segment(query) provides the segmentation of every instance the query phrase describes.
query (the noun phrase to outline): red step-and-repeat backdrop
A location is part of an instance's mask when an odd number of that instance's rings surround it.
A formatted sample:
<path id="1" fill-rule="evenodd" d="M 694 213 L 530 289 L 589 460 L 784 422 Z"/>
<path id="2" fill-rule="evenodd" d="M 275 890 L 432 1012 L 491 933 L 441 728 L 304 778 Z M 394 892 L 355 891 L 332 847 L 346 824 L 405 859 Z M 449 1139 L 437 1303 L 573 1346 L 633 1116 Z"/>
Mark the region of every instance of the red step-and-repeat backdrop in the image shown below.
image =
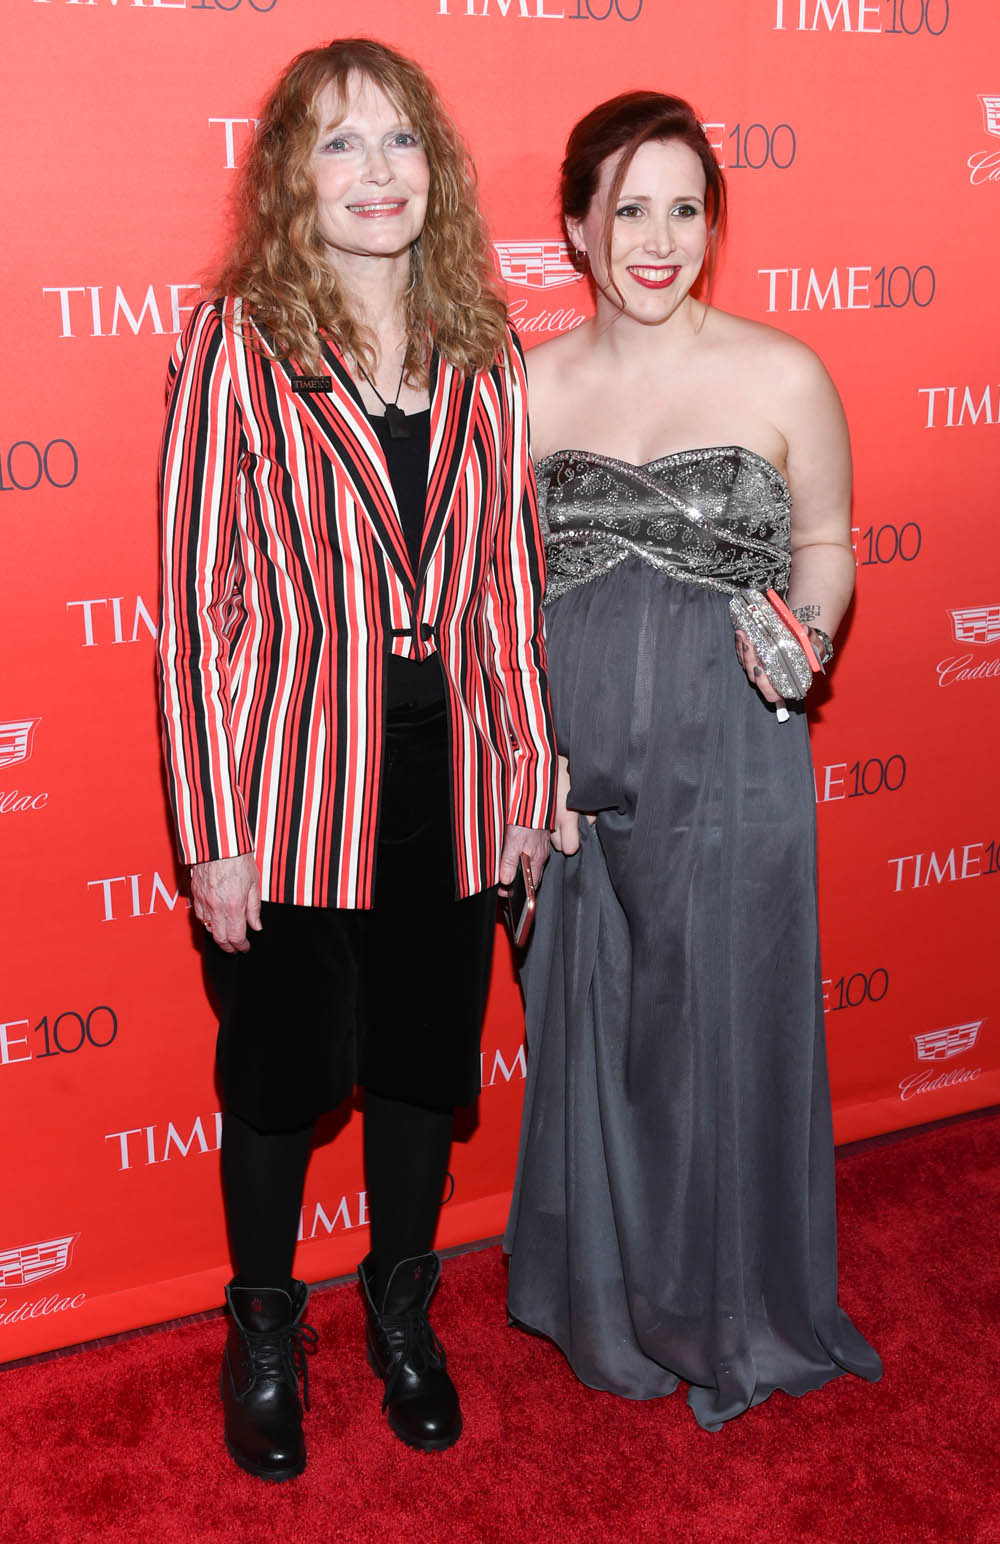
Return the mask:
<path id="1" fill-rule="evenodd" d="M 435 77 L 473 151 L 514 319 L 528 347 L 581 321 L 590 301 L 561 247 L 553 191 L 565 134 L 581 113 L 620 89 L 651 86 L 690 97 L 702 115 L 732 190 L 731 234 L 717 301 L 805 338 L 825 359 L 845 399 L 856 451 L 857 600 L 814 731 L 827 1015 L 838 1138 L 853 1139 L 1000 1101 L 1000 1029 L 993 957 L 1000 847 L 995 797 L 1000 693 L 1000 567 L 996 527 L 1000 409 L 996 241 L 1000 220 L 1000 12 L 968 0 L 389 0 L 9 0 L 5 8 L 4 351 L 0 429 L 0 818 L 3 963 L 0 981 L 0 1361 L 216 1304 L 229 1271 L 218 1183 L 219 1104 L 212 1073 L 214 1027 L 162 792 L 154 679 L 157 455 L 167 355 L 221 249 L 232 185 L 263 93 L 294 52 L 360 30 L 413 53 Z M 497 1234 L 505 1219 L 524 1074 L 521 1006 L 506 944 L 501 938 L 483 1045 L 484 1095 L 457 1148 L 438 1241 L 445 1246 Z M 349 1271 L 367 1248 L 358 1120 L 354 1117 L 316 1152 L 306 1189 L 297 1272 L 313 1281 Z"/>

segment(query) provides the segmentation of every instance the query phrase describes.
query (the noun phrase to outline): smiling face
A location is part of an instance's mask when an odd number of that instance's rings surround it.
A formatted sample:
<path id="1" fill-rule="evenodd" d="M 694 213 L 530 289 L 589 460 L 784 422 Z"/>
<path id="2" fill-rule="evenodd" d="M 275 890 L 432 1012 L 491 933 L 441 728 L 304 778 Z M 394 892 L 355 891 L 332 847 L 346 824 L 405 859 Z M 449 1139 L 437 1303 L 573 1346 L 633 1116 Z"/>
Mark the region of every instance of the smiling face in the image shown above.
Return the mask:
<path id="1" fill-rule="evenodd" d="M 609 306 L 641 322 L 656 326 L 683 307 L 702 268 L 708 243 L 705 172 L 697 154 L 680 141 L 647 141 L 637 149 L 625 174 L 613 212 L 610 265 L 607 260 L 605 235 L 609 193 L 621 157 L 611 155 L 601 167 L 597 190 L 584 219 L 567 222 L 567 232 L 576 246 L 585 248 L 598 292 L 598 310 Z"/>
<path id="2" fill-rule="evenodd" d="M 352 72 L 344 103 L 332 85 L 325 88 L 317 98 L 316 109 L 321 128 L 312 156 L 319 231 L 326 246 L 328 259 L 337 268 L 350 268 L 385 259 L 408 259 L 408 250 L 423 229 L 430 177 L 427 158 L 414 127 L 383 91 L 368 78 Z"/>

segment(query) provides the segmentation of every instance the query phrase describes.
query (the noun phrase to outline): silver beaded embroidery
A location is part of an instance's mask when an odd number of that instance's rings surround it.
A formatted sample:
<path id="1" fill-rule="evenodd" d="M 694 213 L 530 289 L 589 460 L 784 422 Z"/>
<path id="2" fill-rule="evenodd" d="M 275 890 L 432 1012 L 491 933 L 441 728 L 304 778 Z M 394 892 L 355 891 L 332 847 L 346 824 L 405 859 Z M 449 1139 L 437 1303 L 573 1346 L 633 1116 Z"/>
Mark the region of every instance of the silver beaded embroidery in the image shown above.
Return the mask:
<path id="1" fill-rule="evenodd" d="M 601 576 L 632 555 L 677 579 L 729 594 L 746 587 L 786 589 L 790 559 L 790 495 L 782 477 L 766 458 L 740 447 L 716 447 L 672 453 L 642 467 L 589 452 L 566 450 L 550 455 L 537 464 L 539 496 L 548 567 L 546 604 Z"/>

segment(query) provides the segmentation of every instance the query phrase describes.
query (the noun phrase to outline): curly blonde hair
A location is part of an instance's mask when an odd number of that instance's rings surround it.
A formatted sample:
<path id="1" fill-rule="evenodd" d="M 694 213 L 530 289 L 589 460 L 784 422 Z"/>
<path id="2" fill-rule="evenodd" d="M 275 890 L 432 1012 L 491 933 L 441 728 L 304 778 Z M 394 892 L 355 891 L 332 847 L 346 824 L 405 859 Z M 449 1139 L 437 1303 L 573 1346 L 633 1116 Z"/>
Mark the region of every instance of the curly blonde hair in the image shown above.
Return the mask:
<path id="1" fill-rule="evenodd" d="M 374 335 L 353 313 L 350 296 L 327 259 L 319 230 L 311 158 L 321 129 L 316 104 L 321 91 L 331 85 L 346 108 L 350 75 L 367 77 L 403 112 L 422 141 L 431 174 L 424 227 L 410 249 L 410 276 L 405 298 L 409 355 L 408 378 L 415 387 L 427 384 L 430 344 L 465 375 L 489 368 L 507 352 L 506 307 L 498 289 L 487 230 L 478 207 L 476 178 L 467 151 L 429 78 L 416 63 L 376 40 L 351 37 L 300 53 L 287 67 L 265 103 L 237 194 L 237 231 L 215 286 L 220 293 L 241 296 L 251 317 L 266 328 L 273 351 L 315 367 L 319 362 L 319 334 L 321 330 L 371 372 L 377 365 Z"/>

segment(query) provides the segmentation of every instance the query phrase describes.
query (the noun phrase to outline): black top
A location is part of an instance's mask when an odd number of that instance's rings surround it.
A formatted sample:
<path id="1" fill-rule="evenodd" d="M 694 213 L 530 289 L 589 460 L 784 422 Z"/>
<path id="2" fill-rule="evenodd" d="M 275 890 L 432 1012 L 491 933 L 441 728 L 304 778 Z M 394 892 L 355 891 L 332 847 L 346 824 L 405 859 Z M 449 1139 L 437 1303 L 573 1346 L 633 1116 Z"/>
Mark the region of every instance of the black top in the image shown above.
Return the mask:
<path id="1" fill-rule="evenodd" d="M 368 414 L 385 455 L 412 569 L 417 573 L 425 519 L 430 447 L 430 414 L 428 410 L 405 415 L 406 438 L 393 438 L 384 415 Z M 435 653 L 422 662 L 390 654 L 386 678 L 388 711 L 428 706 L 445 701 L 439 658 Z"/>

